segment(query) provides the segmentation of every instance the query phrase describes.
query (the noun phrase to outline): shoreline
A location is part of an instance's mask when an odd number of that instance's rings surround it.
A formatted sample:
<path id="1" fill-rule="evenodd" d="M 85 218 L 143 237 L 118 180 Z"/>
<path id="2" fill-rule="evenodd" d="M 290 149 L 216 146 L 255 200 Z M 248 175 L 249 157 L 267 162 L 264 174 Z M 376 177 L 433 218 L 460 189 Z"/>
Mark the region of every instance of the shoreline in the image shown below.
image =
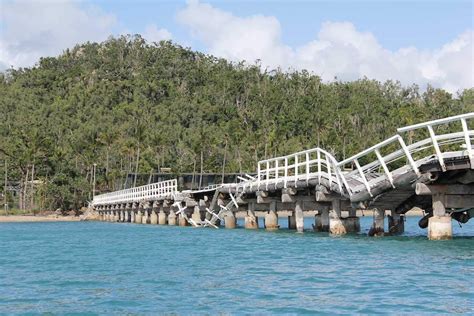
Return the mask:
<path id="1" fill-rule="evenodd" d="M 11 223 L 34 222 L 71 222 L 80 221 L 80 216 L 45 216 L 37 215 L 39 216 L 31 215 L 0 215 L 0 223 Z"/>

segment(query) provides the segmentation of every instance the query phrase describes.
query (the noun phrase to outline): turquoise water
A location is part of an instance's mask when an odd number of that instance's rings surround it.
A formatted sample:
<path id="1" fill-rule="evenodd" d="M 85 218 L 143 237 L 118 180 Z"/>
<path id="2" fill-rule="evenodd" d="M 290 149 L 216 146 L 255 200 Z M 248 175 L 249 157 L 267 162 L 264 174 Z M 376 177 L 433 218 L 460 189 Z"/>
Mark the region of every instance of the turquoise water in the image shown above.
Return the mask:
<path id="1" fill-rule="evenodd" d="M 180 314 L 355 314 L 429 314 L 474 313 L 474 225 L 472 221 L 461 228 L 453 222 L 456 238 L 451 241 L 434 242 L 426 240 L 426 231 L 416 228 L 416 218 L 408 218 L 405 236 L 397 237 L 369 238 L 363 235 L 370 226 L 371 218 L 365 217 L 361 222 L 364 231 L 358 236 L 330 237 L 325 234 L 309 232 L 301 234 L 283 229 L 277 232 L 215 229 L 204 229 L 98 222 L 43 223 L 20 223 L 0 224 L 0 314 Z M 305 227 L 312 227 L 308 220 Z"/>

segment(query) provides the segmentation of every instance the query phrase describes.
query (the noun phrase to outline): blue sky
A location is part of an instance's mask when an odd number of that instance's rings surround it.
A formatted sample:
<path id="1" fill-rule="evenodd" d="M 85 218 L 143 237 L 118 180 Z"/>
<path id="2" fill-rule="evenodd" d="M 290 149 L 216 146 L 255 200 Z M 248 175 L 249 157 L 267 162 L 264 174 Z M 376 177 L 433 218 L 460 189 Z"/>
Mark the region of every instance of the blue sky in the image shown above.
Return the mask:
<path id="1" fill-rule="evenodd" d="M 260 14 L 277 17 L 282 25 L 282 40 L 289 45 L 301 45 L 313 38 L 324 21 L 348 21 L 353 23 L 359 30 L 372 32 L 384 47 L 395 49 L 408 46 L 415 46 L 422 49 L 433 49 L 442 45 L 468 29 L 473 28 L 473 8 L 472 1 L 461 0 L 411 1 L 402 0 L 356 1 L 341 0 L 325 1 L 248 1 L 238 1 L 203 1 L 216 7 L 240 16 L 248 16 Z M 123 26 L 129 29 L 133 32 L 140 33 L 147 24 L 154 23 L 172 32 L 177 42 L 188 42 L 200 47 L 199 41 L 192 41 L 187 30 L 176 22 L 176 15 L 178 11 L 186 6 L 186 1 L 149 1 L 140 0 L 132 2 L 128 0 L 110 1 L 101 1 L 91 2 L 108 12 L 114 12 Z"/>
<path id="2" fill-rule="evenodd" d="M 337 0 L 329 1 L 223 1 L 190 1 L 70 0 L 0 0 L 0 70 L 10 67 L 31 67 L 43 56 L 55 56 L 67 48 L 86 41 L 104 41 L 111 35 L 138 33 L 150 42 L 170 39 L 178 44 L 234 61 L 246 60 L 249 64 L 261 59 L 262 68 L 273 69 L 277 67 L 287 71 L 306 69 L 328 81 L 335 80 L 354 80 L 364 77 L 380 80 L 399 80 L 403 85 L 418 84 L 423 88 L 429 84 L 453 92 L 473 87 L 473 1 L 460 0 L 432 1 Z"/>

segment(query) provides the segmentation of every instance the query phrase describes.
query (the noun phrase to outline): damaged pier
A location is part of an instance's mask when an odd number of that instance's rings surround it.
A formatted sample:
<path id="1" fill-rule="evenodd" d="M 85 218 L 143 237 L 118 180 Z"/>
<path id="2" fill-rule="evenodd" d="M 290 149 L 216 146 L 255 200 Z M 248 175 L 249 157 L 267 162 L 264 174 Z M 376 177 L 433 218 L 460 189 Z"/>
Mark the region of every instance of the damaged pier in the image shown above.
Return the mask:
<path id="1" fill-rule="evenodd" d="M 244 219 L 244 228 L 259 229 L 259 217 L 264 219 L 264 228 L 268 230 L 278 230 L 278 218 L 287 218 L 289 228 L 303 234 L 305 217 L 314 218 L 314 231 L 338 235 L 361 232 L 357 210 L 373 210 L 374 220 L 369 232 L 370 236 L 396 235 L 404 233 L 404 214 L 415 206 L 424 210 L 425 216 L 419 222 L 420 227 L 428 228 L 427 237 L 434 240 L 452 238 L 452 219 L 464 223 L 474 216 L 474 112 L 424 123 L 398 129 L 398 134 L 351 157 L 340 162 L 330 153 L 320 147 L 284 156 L 259 161 L 255 176 L 239 177 L 240 182 L 224 184 L 199 190 L 189 190 L 179 191 L 176 179 L 151 184 L 139 187 L 97 195 L 92 202 L 93 208 L 100 213 L 100 220 L 156 225 L 178 225 L 183 226 L 236 228 L 238 218 Z M 427 136 L 413 143 L 406 143 L 406 133 Z M 384 220 L 388 217 L 388 232 L 384 228 Z"/>

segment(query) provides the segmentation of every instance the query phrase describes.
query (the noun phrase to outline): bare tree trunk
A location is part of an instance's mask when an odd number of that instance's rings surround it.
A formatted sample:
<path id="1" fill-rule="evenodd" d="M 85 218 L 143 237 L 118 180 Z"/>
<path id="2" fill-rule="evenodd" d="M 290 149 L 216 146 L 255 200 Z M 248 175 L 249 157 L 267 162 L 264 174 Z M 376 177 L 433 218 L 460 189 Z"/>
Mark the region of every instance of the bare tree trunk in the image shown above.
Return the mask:
<path id="1" fill-rule="evenodd" d="M 196 169 L 196 159 L 194 159 L 193 168 L 193 173 L 192 177 L 191 190 L 194 190 L 195 177 Z"/>
<path id="2" fill-rule="evenodd" d="M 35 166 L 33 163 L 32 167 L 31 176 L 31 186 L 30 199 L 31 197 L 30 204 L 30 209 L 31 211 L 34 207 L 34 180 L 35 170 Z"/>
<path id="3" fill-rule="evenodd" d="M 136 187 L 136 184 L 138 172 L 139 164 L 140 152 L 140 148 L 138 145 L 137 152 L 137 157 L 136 161 L 135 170 L 134 182 L 133 187 Z"/>
<path id="4" fill-rule="evenodd" d="M 226 139 L 224 151 L 223 165 L 222 168 L 222 177 L 221 181 L 222 185 L 224 182 L 225 170 L 226 158 L 228 142 L 227 139 Z"/>
<path id="5" fill-rule="evenodd" d="M 201 189 L 202 182 L 203 170 L 203 151 L 201 148 L 200 163 L 200 176 L 199 185 L 199 189 Z"/>
<path id="6" fill-rule="evenodd" d="M 6 159 L 5 160 L 5 175 L 4 192 L 4 201 L 5 215 L 8 215 L 8 204 L 7 193 L 8 175 L 8 163 Z"/>
<path id="7" fill-rule="evenodd" d="M 241 149 L 237 148 L 238 159 L 239 169 L 239 173 L 242 174 L 242 163 L 240 150 Z"/>
<path id="8" fill-rule="evenodd" d="M 20 209 L 22 210 L 26 210 L 27 206 L 26 204 L 27 198 L 27 194 L 28 190 L 27 189 L 27 185 L 29 174 L 29 169 L 27 166 L 26 175 L 22 180 L 22 187 L 21 192 L 22 190 L 22 195 L 20 196 L 21 204 Z"/>
<path id="9" fill-rule="evenodd" d="M 106 152 L 106 159 L 105 174 L 107 178 L 109 167 L 109 151 L 110 147 L 109 149 L 110 146 L 108 146 Z"/>

